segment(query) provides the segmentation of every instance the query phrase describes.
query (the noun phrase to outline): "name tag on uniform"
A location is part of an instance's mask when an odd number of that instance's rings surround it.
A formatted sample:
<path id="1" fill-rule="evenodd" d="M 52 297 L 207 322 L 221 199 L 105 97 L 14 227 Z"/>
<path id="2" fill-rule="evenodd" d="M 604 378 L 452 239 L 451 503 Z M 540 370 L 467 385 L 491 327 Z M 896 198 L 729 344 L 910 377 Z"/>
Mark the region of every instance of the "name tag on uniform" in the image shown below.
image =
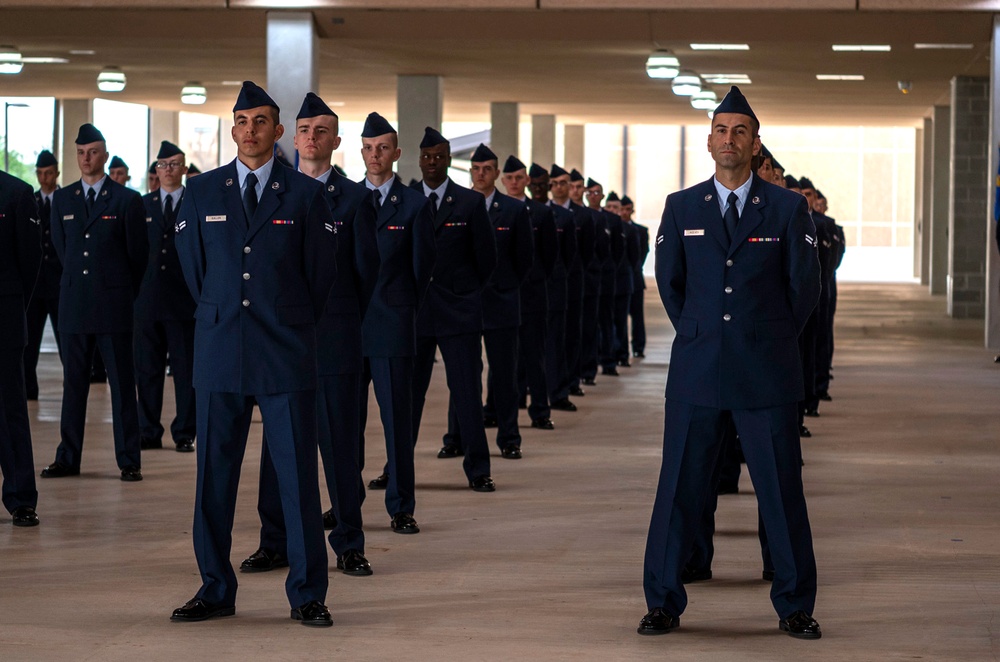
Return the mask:
<path id="1" fill-rule="evenodd" d="M 705 229 L 685 229 L 684 236 L 705 236 Z"/>
<path id="2" fill-rule="evenodd" d="M 205 218 L 205 222 L 223 222 L 227 220 L 227 215 L 210 215 Z"/>
<path id="3" fill-rule="evenodd" d="M 72 214 L 68 215 L 64 215 L 63 218 L 64 222 L 66 220 L 72 220 L 74 219 L 74 215 Z"/>

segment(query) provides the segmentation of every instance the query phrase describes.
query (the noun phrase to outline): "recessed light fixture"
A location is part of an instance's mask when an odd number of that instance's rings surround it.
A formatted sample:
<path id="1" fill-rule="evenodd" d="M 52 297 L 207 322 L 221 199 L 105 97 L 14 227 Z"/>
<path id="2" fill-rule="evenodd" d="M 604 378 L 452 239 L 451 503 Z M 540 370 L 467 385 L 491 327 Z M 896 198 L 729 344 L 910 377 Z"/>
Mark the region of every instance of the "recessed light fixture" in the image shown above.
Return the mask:
<path id="1" fill-rule="evenodd" d="M 711 73 L 713 74 L 702 74 L 701 77 L 704 82 L 708 84 L 716 84 L 720 85 L 729 84 L 735 84 L 748 85 L 752 83 L 750 76 L 743 74 Z"/>
<path id="2" fill-rule="evenodd" d="M 12 46 L 0 46 L 0 74 L 15 75 L 20 73 L 23 67 L 23 61 L 20 52 Z"/>
<path id="3" fill-rule="evenodd" d="M 646 72 L 649 77 L 655 79 L 672 79 L 678 74 L 680 65 L 679 60 L 669 50 L 655 50 L 647 59 L 646 64 Z"/>
<path id="4" fill-rule="evenodd" d="M 77 49 L 75 50 L 71 50 L 68 52 L 72 55 L 95 55 L 96 51 L 88 49 Z"/>
<path id="5" fill-rule="evenodd" d="M 690 96 L 701 90 L 701 80 L 697 73 L 690 70 L 681 70 L 673 80 L 672 85 L 672 90 L 675 95 L 682 96 Z"/>
<path id="6" fill-rule="evenodd" d="M 749 45 L 744 43 L 691 43 L 690 46 L 692 50 L 719 51 L 749 51 Z"/>
<path id="7" fill-rule="evenodd" d="M 865 79 L 864 75 L 846 74 L 817 74 L 815 79 L 822 81 L 864 81 Z"/>
<path id="8" fill-rule="evenodd" d="M 918 50 L 969 50 L 975 46 L 970 43 L 915 43 L 914 48 Z"/>
<path id="9" fill-rule="evenodd" d="M 243 81 L 235 80 L 223 80 L 220 84 L 224 86 L 242 86 Z"/>
<path id="10" fill-rule="evenodd" d="M 201 105 L 205 103 L 207 99 L 207 92 L 204 86 L 197 82 L 189 82 L 182 88 L 181 95 L 181 99 L 182 103 L 190 105 Z"/>
<path id="11" fill-rule="evenodd" d="M 891 52 L 891 45 L 840 44 L 832 44 L 832 50 L 836 52 Z"/>
<path id="12" fill-rule="evenodd" d="M 715 92 L 710 90 L 703 90 L 691 95 L 690 101 L 691 105 L 695 110 L 713 111 L 719 104 L 717 96 Z"/>
<path id="13" fill-rule="evenodd" d="M 23 57 L 21 62 L 36 64 L 64 64 L 69 62 L 67 59 L 58 57 Z"/>
<path id="14" fill-rule="evenodd" d="M 103 92 L 120 92 L 124 90 L 126 86 L 126 77 L 122 70 L 117 67 L 105 67 L 100 73 L 97 78 L 97 85 L 99 90 Z"/>

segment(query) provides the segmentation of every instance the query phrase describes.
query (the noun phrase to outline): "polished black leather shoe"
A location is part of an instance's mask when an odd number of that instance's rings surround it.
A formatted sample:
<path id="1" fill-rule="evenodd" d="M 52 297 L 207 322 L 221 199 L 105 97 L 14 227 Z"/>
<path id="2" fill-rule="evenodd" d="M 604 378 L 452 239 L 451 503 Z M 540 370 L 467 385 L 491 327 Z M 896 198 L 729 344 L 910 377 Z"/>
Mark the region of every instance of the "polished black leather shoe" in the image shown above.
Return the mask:
<path id="1" fill-rule="evenodd" d="M 194 451 L 193 439 L 182 438 L 182 439 L 175 440 L 175 448 L 176 452 L 186 453 Z"/>
<path id="2" fill-rule="evenodd" d="M 494 481 L 490 476 L 481 476 L 469 482 L 469 486 L 473 491 L 482 492 L 494 492 L 496 488 Z"/>
<path id="3" fill-rule="evenodd" d="M 171 621 L 178 622 L 195 622 L 207 620 L 213 618 L 231 616 L 235 615 L 235 606 L 229 606 L 213 604 L 199 598 L 194 598 L 181 607 L 174 610 L 170 618 Z"/>
<path id="4" fill-rule="evenodd" d="M 739 489 L 738 484 L 728 484 L 720 482 L 717 491 L 717 495 L 722 495 L 739 494 Z"/>
<path id="5" fill-rule="evenodd" d="M 459 457 L 463 455 L 461 450 L 457 446 L 450 444 L 445 444 L 439 451 L 437 455 L 438 459 L 446 459 Z"/>
<path id="6" fill-rule="evenodd" d="M 485 416 L 484 419 L 484 427 L 489 428 L 496 428 L 498 425 L 498 419 L 494 416 Z"/>
<path id="7" fill-rule="evenodd" d="M 799 434 L 800 432 L 800 437 L 805 438 L 811 438 L 812 436 L 811 432 L 805 425 L 800 425 Z"/>
<path id="8" fill-rule="evenodd" d="M 811 616 L 800 610 L 794 613 L 788 617 L 779 621 L 779 629 L 784 632 L 793 637 L 803 639 L 819 639 L 822 635 L 820 627 L 818 623 Z"/>
<path id="9" fill-rule="evenodd" d="M 626 357 L 618 360 L 618 366 L 621 367 L 627 367 L 625 368 L 631 367 L 631 364 Z"/>
<path id="10" fill-rule="evenodd" d="M 817 408 L 812 408 L 804 410 L 804 416 L 811 417 L 815 418 L 821 416 Z"/>
<path id="11" fill-rule="evenodd" d="M 258 572 L 265 572 L 290 565 L 287 560 L 280 552 L 272 552 L 263 548 L 259 548 L 241 563 L 240 571 L 249 573 Z"/>
<path id="12" fill-rule="evenodd" d="M 386 490 L 389 480 L 388 474 L 381 474 L 376 478 L 370 481 L 368 484 L 369 489 L 378 490 Z"/>
<path id="13" fill-rule="evenodd" d="M 540 418 L 538 419 L 533 419 L 531 423 L 531 427 L 536 429 L 549 430 L 554 430 L 554 424 L 551 419 L 547 418 Z"/>
<path id="14" fill-rule="evenodd" d="M 712 579 L 712 573 L 711 569 L 695 569 L 683 568 L 681 575 L 682 583 L 685 584 L 707 581 Z"/>
<path id="15" fill-rule="evenodd" d="M 327 607 L 320 602 L 314 600 L 291 610 L 291 619 L 300 621 L 302 625 L 314 627 L 329 627 L 333 625 L 332 617 Z"/>
<path id="16" fill-rule="evenodd" d="M 142 481 L 143 479 L 140 468 L 133 465 L 129 465 L 121 469 L 121 473 L 120 477 L 123 482 L 135 482 Z"/>
<path id="17" fill-rule="evenodd" d="M 615 366 L 608 366 L 602 368 L 602 375 L 613 376 L 620 376 L 620 374 Z"/>
<path id="18" fill-rule="evenodd" d="M 584 380 L 584 384 L 587 385 L 592 386 L 596 385 L 596 381 L 595 378 L 585 378 Z"/>
<path id="19" fill-rule="evenodd" d="M 643 351 L 633 351 L 633 354 L 632 354 L 634 358 L 645 358 L 645 355 Z"/>
<path id="20" fill-rule="evenodd" d="M 337 556 L 337 568 L 347 575 L 354 576 L 369 576 L 374 574 L 370 564 L 361 551 L 354 549 L 350 549 L 342 556 Z"/>
<path id="21" fill-rule="evenodd" d="M 504 447 L 501 451 L 501 456 L 506 459 L 522 459 L 522 454 L 520 448 L 517 446 L 512 444 Z"/>
<path id="22" fill-rule="evenodd" d="M 337 520 L 332 508 L 327 511 L 323 513 L 323 525 L 325 530 L 332 530 L 336 528 L 337 524 Z"/>
<path id="23" fill-rule="evenodd" d="M 818 394 L 817 397 L 819 400 L 828 402 L 833 400 L 829 393 L 825 393 Z"/>
<path id="24" fill-rule="evenodd" d="M 23 527 L 31 527 L 39 525 L 40 522 L 34 508 L 29 506 L 23 506 L 17 508 L 11 513 L 12 517 L 12 522 L 14 526 Z"/>
<path id="25" fill-rule="evenodd" d="M 679 626 L 679 617 L 670 614 L 661 608 L 657 607 L 649 611 L 642 619 L 637 630 L 638 634 L 643 635 L 658 635 L 665 634 Z"/>
<path id="26" fill-rule="evenodd" d="M 397 533 L 404 534 L 418 534 L 420 530 L 411 513 L 401 513 L 393 515 L 390 525 L 392 530 Z"/>
<path id="27" fill-rule="evenodd" d="M 578 386 L 570 388 L 570 394 L 574 396 L 581 397 L 585 397 L 585 391 Z"/>
<path id="28" fill-rule="evenodd" d="M 762 580 L 768 582 L 773 582 L 776 573 L 772 570 L 762 570 Z"/>
<path id="29" fill-rule="evenodd" d="M 140 450 L 158 449 L 162 449 L 162 440 L 160 439 L 153 438 L 141 436 L 140 439 Z"/>
<path id="30" fill-rule="evenodd" d="M 55 478 L 71 476 L 75 476 L 80 474 L 79 468 L 73 468 L 59 462 L 55 462 L 42 470 L 41 475 L 42 478 Z"/>
<path id="31" fill-rule="evenodd" d="M 577 406 L 567 398 L 565 398 L 555 401 L 550 404 L 551 409 L 563 411 L 577 411 Z"/>

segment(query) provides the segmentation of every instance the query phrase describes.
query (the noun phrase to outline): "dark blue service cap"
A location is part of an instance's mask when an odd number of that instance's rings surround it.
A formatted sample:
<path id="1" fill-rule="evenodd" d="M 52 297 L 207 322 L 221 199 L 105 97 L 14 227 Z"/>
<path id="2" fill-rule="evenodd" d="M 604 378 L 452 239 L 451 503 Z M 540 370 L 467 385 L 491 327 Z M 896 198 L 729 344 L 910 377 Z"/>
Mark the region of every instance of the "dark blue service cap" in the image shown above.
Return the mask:
<path id="1" fill-rule="evenodd" d="M 388 121 L 376 112 L 372 112 L 368 116 L 365 122 L 361 136 L 364 138 L 372 138 L 391 133 L 395 134 L 397 132 Z"/>
<path id="2" fill-rule="evenodd" d="M 105 141 L 103 134 L 92 124 L 86 123 L 79 127 L 78 135 L 75 141 L 75 144 L 82 145 L 98 142 Z"/>
<path id="3" fill-rule="evenodd" d="M 320 116 L 329 116 L 339 118 L 319 96 L 312 92 L 308 92 L 305 97 L 295 120 L 312 118 Z"/>
<path id="4" fill-rule="evenodd" d="M 533 179 L 545 176 L 548 176 L 548 172 L 538 164 L 532 163 L 528 173 L 529 177 Z"/>
<path id="5" fill-rule="evenodd" d="M 553 164 L 551 169 L 549 173 L 550 178 L 560 177 L 561 176 L 570 174 L 557 164 Z"/>
<path id="6" fill-rule="evenodd" d="M 634 203 L 632 200 L 629 196 L 626 195 L 622 197 L 620 202 L 623 206 L 626 205 L 633 205 L 634 207 Z"/>
<path id="7" fill-rule="evenodd" d="M 48 150 L 43 150 L 38 156 L 36 162 L 36 168 L 43 168 L 58 165 L 57 161 L 52 152 Z"/>
<path id="8" fill-rule="evenodd" d="M 128 169 L 127 164 L 118 156 L 116 155 L 112 157 L 109 165 L 109 169 L 120 168 L 124 168 Z"/>
<path id="9" fill-rule="evenodd" d="M 488 147 L 484 144 L 480 143 L 471 158 L 471 162 L 476 163 L 480 163 L 488 161 L 498 161 L 497 155 Z"/>
<path id="10" fill-rule="evenodd" d="M 575 168 L 570 171 L 570 181 L 573 182 L 580 181 L 584 181 L 584 176 Z"/>
<path id="11" fill-rule="evenodd" d="M 421 149 L 432 147 L 449 142 L 441 133 L 432 127 L 425 127 L 425 133 L 419 147 Z"/>
<path id="12" fill-rule="evenodd" d="M 797 188 L 795 189 L 801 188 L 799 182 L 796 178 L 789 174 L 784 177 L 786 188 Z"/>
<path id="13" fill-rule="evenodd" d="M 713 114 L 726 113 L 734 113 L 746 115 L 750 117 L 759 124 L 759 121 L 754 113 L 747 100 L 738 87 L 734 85 L 726 96 L 715 110 Z"/>
<path id="14" fill-rule="evenodd" d="M 810 189 L 815 190 L 815 187 L 811 181 L 811 180 L 806 177 L 801 177 L 799 180 L 799 188 L 804 190 L 805 189 Z"/>
<path id="15" fill-rule="evenodd" d="M 526 168 L 525 164 L 514 155 L 510 155 L 506 161 L 503 168 L 503 173 L 512 173 Z"/>
<path id="16" fill-rule="evenodd" d="M 408 188 L 415 188 L 419 186 L 420 185 L 420 181 L 415 178 L 411 178 L 408 184 Z"/>
<path id="17" fill-rule="evenodd" d="M 612 191 L 607 196 L 605 201 L 606 203 L 615 202 L 620 202 L 619 197 L 616 192 Z"/>
<path id="18" fill-rule="evenodd" d="M 826 198 L 824 194 L 818 189 L 816 189 L 816 194 L 818 199 L 826 200 Z"/>
<path id="19" fill-rule="evenodd" d="M 188 176 L 199 174 L 203 172 L 193 163 L 188 165 L 188 173 L 187 171 Z"/>
<path id="20" fill-rule="evenodd" d="M 268 94 L 265 90 L 251 81 L 244 81 L 240 92 L 236 102 L 233 108 L 234 113 L 238 111 L 251 109 L 264 106 L 274 107 L 276 110 L 280 110 L 278 105 Z"/>
<path id="21" fill-rule="evenodd" d="M 778 170 L 784 170 L 784 166 L 775 158 L 772 155 L 771 159 L 772 161 L 772 165 L 773 169 Z"/>
<path id="22" fill-rule="evenodd" d="M 760 153 L 763 157 L 772 159 L 772 165 L 773 163 L 773 156 L 769 150 L 766 146 L 762 144 Z"/>
<path id="23" fill-rule="evenodd" d="M 588 188 L 599 187 L 603 188 L 602 184 L 596 181 L 591 178 L 587 178 L 585 186 Z"/>
<path id="24" fill-rule="evenodd" d="M 184 155 L 184 152 L 176 145 L 168 141 L 162 141 L 158 152 L 156 158 L 161 159 L 168 158 L 179 155 Z"/>
<path id="25" fill-rule="evenodd" d="M 152 175 L 157 174 L 156 167 L 156 161 L 153 161 L 150 165 L 147 171 L 149 175 Z"/>

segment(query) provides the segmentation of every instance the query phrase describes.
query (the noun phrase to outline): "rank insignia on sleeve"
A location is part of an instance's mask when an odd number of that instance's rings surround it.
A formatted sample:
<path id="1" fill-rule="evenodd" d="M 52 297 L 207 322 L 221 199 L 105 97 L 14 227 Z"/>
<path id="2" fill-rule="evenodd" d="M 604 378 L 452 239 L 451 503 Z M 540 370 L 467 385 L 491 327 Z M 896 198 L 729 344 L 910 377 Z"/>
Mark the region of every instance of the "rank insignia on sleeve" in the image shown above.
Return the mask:
<path id="1" fill-rule="evenodd" d="M 663 235 L 659 235 L 658 237 L 657 235 L 656 242 L 654 242 L 658 245 L 662 243 L 664 239 L 664 237 Z"/>
<path id="2" fill-rule="evenodd" d="M 329 223 L 324 223 L 324 226 L 327 231 L 332 233 L 336 233 L 335 226 Z"/>
<path id="3" fill-rule="evenodd" d="M 815 237 L 809 236 L 811 235 L 806 234 L 805 237 L 806 242 L 810 245 L 814 247 L 816 247 L 816 241 Z"/>
<path id="4" fill-rule="evenodd" d="M 182 220 L 175 224 L 175 233 L 180 233 L 186 226 L 186 220 Z"/>

